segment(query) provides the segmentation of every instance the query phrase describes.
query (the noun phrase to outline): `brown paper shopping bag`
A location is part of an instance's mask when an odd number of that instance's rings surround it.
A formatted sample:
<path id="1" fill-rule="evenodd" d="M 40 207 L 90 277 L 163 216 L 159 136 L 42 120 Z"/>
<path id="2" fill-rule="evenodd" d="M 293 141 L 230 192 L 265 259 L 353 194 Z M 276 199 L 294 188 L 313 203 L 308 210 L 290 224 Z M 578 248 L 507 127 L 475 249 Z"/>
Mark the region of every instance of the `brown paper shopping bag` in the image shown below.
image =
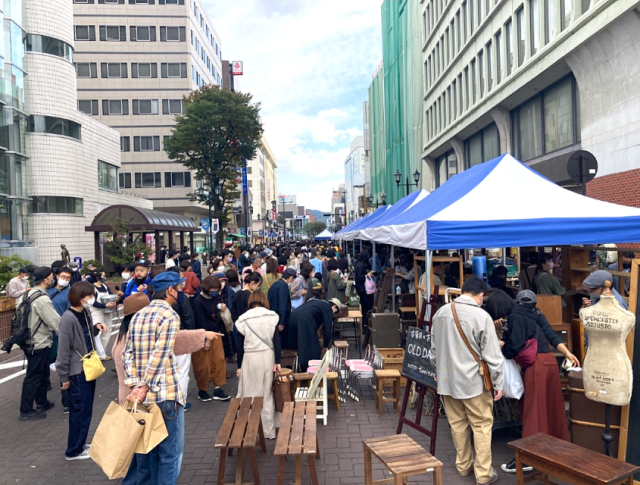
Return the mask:
<path id="1" fill-rule="evenodd" d="M 143 433 L 135 449 L 135 453 L 147 454 L 168 436 L 168 434 L 160 408 L 154 403 L 147 405 L 137 405 L 137 409 L 131 410 L 132 415 L 139 421 L 144 419 L 145 423 Z"/>
<path id="2" fill-rule="evenodd" d="M 123 478 L 126 474 L 131 463 L 133 456 L 145 430 L 145 420 L 128 411 L 124 406 L 111 402 L 100 423 L 93 438 L 89 455 L 102 469 L 109 479 Z"/>

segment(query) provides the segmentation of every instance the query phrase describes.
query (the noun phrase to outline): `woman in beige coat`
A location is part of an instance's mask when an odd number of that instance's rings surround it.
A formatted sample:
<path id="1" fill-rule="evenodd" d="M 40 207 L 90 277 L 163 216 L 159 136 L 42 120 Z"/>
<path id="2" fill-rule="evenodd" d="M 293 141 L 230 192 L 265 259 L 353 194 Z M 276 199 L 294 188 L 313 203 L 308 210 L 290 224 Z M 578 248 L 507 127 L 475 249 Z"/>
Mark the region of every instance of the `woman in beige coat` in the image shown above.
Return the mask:
<path id="1" fill-rule="evenodd" d="M 249 310 L 239 317 L 235 326 L 235 332 L 237 351 L 239 385 L 237 397 L 263 397 L 262 420 L 264 434 L 267 439 L 275 439 L 275 405 L 272 391 L 273 377 L 274 372 L 280 371 L 280 364 L 281 350 L 279 333 L 277 329 L 279 318 L 278 314 L 270 310 L 267 297 L 262 292 L 258 291 L 251 294 L 249 301 Z"/>

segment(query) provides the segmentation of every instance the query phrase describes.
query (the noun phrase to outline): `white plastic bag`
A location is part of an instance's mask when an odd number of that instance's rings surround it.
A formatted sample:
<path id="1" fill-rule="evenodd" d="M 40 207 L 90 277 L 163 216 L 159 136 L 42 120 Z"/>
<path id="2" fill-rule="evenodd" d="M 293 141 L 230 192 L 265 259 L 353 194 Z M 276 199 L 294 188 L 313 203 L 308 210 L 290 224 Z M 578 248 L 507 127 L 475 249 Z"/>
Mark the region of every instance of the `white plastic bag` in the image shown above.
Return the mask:
<path id="1" fill-rule="evenodd" d="M 505 359 L 503 365 L 503 389 L 504 397 L 516 399 L 520 399 L 524 393 L 524 386 L 519 366 L 513 359 Z"/>

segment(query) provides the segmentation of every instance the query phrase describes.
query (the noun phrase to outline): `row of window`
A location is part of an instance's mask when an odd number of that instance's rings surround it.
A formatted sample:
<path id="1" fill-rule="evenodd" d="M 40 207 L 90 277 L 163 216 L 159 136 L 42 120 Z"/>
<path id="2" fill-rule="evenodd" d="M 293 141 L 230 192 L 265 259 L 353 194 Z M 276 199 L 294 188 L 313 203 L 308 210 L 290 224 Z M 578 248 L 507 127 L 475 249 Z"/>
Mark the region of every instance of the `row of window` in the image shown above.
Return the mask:
<path id="1" fill-rule="evenodd" d="M 146 99 L 142 100 L 136 99 L 131 100 L 132 115 L 159 115 L 159 105 L 162 105 L 162 114 L 167 115 L 172 115 L 183 114 L 183 99 L 163 99 L 160 104 L 158 99 Z M 106 99 L 102 101 L 102 115 L 106 116 L 113 115 L 129 115 L 129 99 Z M 82 99 L 78 101 L 78 110 L 86 114 L 96 116 L 100 115 L 99 110 L 99 100 Z"/>
<path id="2" fill-rule="evenodd" d="M 192 29 L 191 34 L 191 42 L 196 51 L 205 65 L 207 69 L 212 75 L 218 84 L 221 84 L 221 76 L 205 50 L 203 45 L 200 42 L 196 34 Z"/>
<path id="3" fill-rule="evenodd" d="M 215 53 L 221 61 L 222 58 L 221 53 L 221 49 L 215 38 L 213 34 L 213 29 L 210 29 L 208 24 L 205 21 L 205 19 L 201 12 L 200 12 L 196 2 L 192 0 L 193 12 L 195 18 L 199 23 Z"/>
<path id="4" fill-rule="evenodd" d="M 497 85 L 523 64 L 526 57 L 535 55 L 540 48 L 538 32 L 539 0 L 527 0 L 528 18 L 531 25 L 529 42 L 527 42 L 525 24 L 525 3 L 516 11 L 514 20 L 509 19 L 504 25 L 459 74 L 426 111 L 426 134 L 428 139 L 434 137 L 480 100 Z M 447 65 L 438 60 L 448 55 L 448 49 L 443 49 L 436 46 L 436 50 L 427 60 L 425 67 L 425 76 L 427 88 L 437 81 L 439 74 Z M 542 2 L 546 28 L 545 43 L 550 42 L 556 34 L 555 7 L 553 2 Z M 564 15 L 569 7 L 564 7 L 560 10 Z M 588 8 L 588 1 L 581 8 Z M 567 27 L 562 22 L 561 30 Z M 458 42 L 456 51 L 461 48 Z M 442 45 L 450 45 L 445 41 Z M 560 5 L 565 5 L 564 0 Z"/>
<path id="5" fill-rule="evenodd" d="M 135 172 L 133 174 L 134 188 L 161 188 L 161 172 Z M 191 187 L 191 172 L 164 172 L 165 188 L 187 188 Z M 121 189 L 132 188 L 132 173 L 119 173 L 119 185 Z"/>
<path id="6" fill-rule="evenodd" d="M 30 115 L 28 119 L 28 132 L 33 133 L 42 133 L 60 135 L 70 137 L 79 140 L 81 139 L 81 125 L 73 121 L 61 118 L 38 115 Z"/>
<path id="7" fill-rule="evenodd" d="M 127 63 L 100 63 L 101 78 L 128 78 L 128 67 Z M 158 78 L 158 63 L 131 63 L 131 78 Z M 161 63 L 160 73 L 162 78 L 187 78 L 187 63 Z M 78 78 L 97 78 L 98 74 L 97 63 L 85 62 L 74 64 L 76 68 Z"/>
<path id="8" fill-rule="evenodd" d="M 126 26 L 99 25 L 99 35 L 100 41 L 117 42 L 127 42 L 127 31 Z M 130 42 L 155 42 L 157 39 L 156 30 L 156 26 L 129 26 Z M 160 42 L 186 42 L 186 28 L 182 26 L 159 26 Z M 76 41 L 96 41 L 96 28 L 92 25 L 74 25 L 75 35 L 74 37 Z"/>
<path id="9" fill-rule="evenodd" d="M 128 0 L 128 4 L 133 5 L 155 5 L 155 0 Z M 184 5 L 184 0 L 158 0 L 158 5 Z M 125 4 L 125 0 L 98 0 L 97 4 L 116 5 L 121 4 Z M 95 0 L 73 0 L 73 4 L 95 4 Z"/>
<path id="10" fill-rule="evenodd" d="M 83 215 L 83 199 L 74 197 L 46 196 L 34 196 L 32 199 L 32 213 L 49 213 L 68 214 Z"/>
<path id="11" fill-rule="evenodd" d="M 73 49 L 70 45 L 63 41 L 58 39 L 46 36 L 33 34 L 29 34 L 25 36 L 26 51 L 31 52 L 35 52 L 58 56 L 72 63 L 73 55 Z"/>

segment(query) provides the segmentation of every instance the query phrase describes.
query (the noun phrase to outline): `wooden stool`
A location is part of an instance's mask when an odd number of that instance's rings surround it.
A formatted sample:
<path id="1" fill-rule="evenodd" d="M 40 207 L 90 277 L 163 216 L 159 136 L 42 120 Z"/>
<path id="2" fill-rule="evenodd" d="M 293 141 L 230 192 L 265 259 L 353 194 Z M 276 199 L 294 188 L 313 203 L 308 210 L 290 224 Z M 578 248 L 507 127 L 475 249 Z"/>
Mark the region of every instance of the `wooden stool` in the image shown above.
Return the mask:
<path id="1" fill-rule="evenodd" d="M 331 382 L 333 393 L 333 399 L 336 411 L 339 411 L 340 407 L 339 401 L 338 384 L 338 372 L 327 372 L 327 379 L 328 383 Z"/>
<path id="2" fill-rule="evenodd" d="M 433 485 L 442 485 L 442 470 L 443 464 L 408 436 L 404 434 L 394 435 L 363 440 L 364 454 L 364 485 L 374 485 L 388 483 L 399 485 L 406 483 L 406 477 L 433 472 Z M 394 477 L 391 479 L 373 481 L 372 462 L 372 454 L 378 458 Z"/>
<path id="3" fill-rule="evenodd" d="M 340 356 L 341 361 L 349 359 L 348 358 L 349 343 L 345 340 L 336 340 L 333 342 L 333 346 L 336 350 Z"/>
<path id="4" fill-rule="evenodd" d="M 379 413 L 383 415 L 383 404 L 386 402 L 394 403 L 396 413 L 399 413 L 400 405 L 400 381 L 401 375 L 399 371 L 394 369 L 384 370 L 375 370 L 377 397 L 377 405 Z M 391 386 L 393 389 L 392 397 L 385 393 L 385 386 Z"/>
<path id="5" fill-rule="evenodd" d="M 280 373 L 281 377 L 285 379 L 290 383 L 293 372 L 292 369 L 282 367 L 280 371 Z M 293 400 L 294 393 L 290 392 L 292 400 Z"/>
<path id="6" fill-rule="evenodd" d="M 289 402 L 285 403 L 274 453 L 275 456 L 280 456 L 279 465 L 278 484 L 283 485 L 285 460 L 287 456 L 295 456 L 295 485 L 301 485 L 302 479 L 302 457 L 306 455 L 311 480 L 313 485 L 318 485 L 315 463 L 315 459 L 320 457 L 316 431 L 316 402 L 310 401 L 300 402 Z"/>

